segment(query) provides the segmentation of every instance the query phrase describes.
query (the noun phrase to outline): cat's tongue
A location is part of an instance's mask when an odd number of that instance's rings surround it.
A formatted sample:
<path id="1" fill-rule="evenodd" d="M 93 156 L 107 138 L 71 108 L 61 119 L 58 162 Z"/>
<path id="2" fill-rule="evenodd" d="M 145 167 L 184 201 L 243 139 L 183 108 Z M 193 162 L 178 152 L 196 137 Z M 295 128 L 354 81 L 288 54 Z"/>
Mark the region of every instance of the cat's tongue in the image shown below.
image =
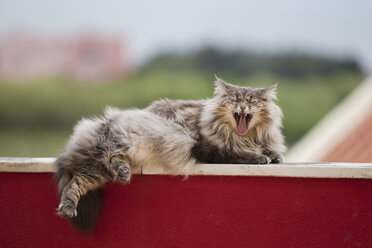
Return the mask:
<path id="1" fill-rule="evenodd" d="M 247 124 L 246 119 L 244 114 L 240 114 L 239 116 L 238 129 L 238 133 L 240 134 L 244 134 L 247 130 Z"/>

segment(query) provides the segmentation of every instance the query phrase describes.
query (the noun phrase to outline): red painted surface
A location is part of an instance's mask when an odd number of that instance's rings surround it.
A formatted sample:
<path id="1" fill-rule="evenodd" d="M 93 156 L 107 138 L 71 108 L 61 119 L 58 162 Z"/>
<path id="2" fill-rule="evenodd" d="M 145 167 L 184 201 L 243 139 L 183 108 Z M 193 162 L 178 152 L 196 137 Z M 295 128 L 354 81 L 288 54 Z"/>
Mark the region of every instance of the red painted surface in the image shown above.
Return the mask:
<path id="1" fill-rule="evenodd" d="M 111 184 L 106 187 L 105 192 L 106 201 L 99 224 L 91 236 L 84 236 L 77 231 L 65 220 L 54 214 L 58 203 L 54 184 L 51 174 L 0 173 L 0 247 L 161 247 L 372 247 L 372 180 L 344 179 L 309 179 L 295 178 L 196 176 L 183 181 L 181 177 L 157 176 L 134 176 L 130 185 Z"/>

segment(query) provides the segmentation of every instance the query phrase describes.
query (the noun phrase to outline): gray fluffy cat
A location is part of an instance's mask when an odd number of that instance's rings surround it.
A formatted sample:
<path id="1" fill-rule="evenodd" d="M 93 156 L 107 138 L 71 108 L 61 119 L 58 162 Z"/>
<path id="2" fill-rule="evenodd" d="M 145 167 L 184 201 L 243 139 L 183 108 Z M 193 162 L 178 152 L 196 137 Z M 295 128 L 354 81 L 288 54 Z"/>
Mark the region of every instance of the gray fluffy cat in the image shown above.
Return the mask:
<path id="1" fill-rule="evenodd" d="M 107 181 L 119 181 L 123 183 L 129 183 L 131 176 L 131 170 L 136 167 L 157 167 L 172 174 L 183 174 L 187 175 L 190 168 L 197 163 L 240 163 L 257 164 L 279 163 L 283 162 L 282 154 L 285 150 L 284 141 L 281 131 L 281 123 L 282 113 L 279 107 L 273 101 L 276 97 L 275 91 L 276 85 L 266 88 L 256 89 L 231 85 L 218 78 L 216 78 L 215 98 L 198 101 L 162 100 L 155 102 L 147 108 L 142 110 L 136 109 L 123 111 L 113 108 L 107 108 L 103 117 L 99 118 L 81 120 L 77 125 L 71 138 L 65 149 L 56 160 L 58 188 L 61 200 L 58 210 L 58 214 L 63 217 L 70 218 L 73 224 L 83 231 L 91 231 L 98 217 L 100 206 L 97 202 L 101 197 L 100 189 Z"/>

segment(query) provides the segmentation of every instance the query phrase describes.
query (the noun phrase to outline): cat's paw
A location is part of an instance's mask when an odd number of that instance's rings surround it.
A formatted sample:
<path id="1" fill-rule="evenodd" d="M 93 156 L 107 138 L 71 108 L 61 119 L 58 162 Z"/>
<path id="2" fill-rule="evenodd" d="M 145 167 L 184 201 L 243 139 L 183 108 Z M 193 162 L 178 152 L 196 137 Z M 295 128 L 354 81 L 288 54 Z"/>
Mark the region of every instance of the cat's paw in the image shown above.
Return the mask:
<path id="1" fill-rule="evenodd" d="M 265 155 L 261 155 L 257 157 L 257 163 L 260 164 L 269 164 L 271 163 L 271 159 L 267 156 Z"/>
<path id="2" fill-rule="evenodd" d="M 75 207 L 71 203 L 67 202 L 61 202 L 58 208 L 57 213 L 60 216 L 66 218 L 72 218 L 77 216 L 77 211 Z"/>
<path id="3" fill-rule="evenodd" d="M 282 155 L 278 154 L 272 154 L 270 155 L 271 161 L 271 163 L 283 163 L 284 161 L 284 159 Z"/>
<path id="4" fill-rule="evenodd" d="M 131 177 L 132 176 L 130 167 L 124 166 L 120 166 L 118 169 L 117 174 L 118 172 L 117 176 L 117 180 L 123 183 L 128 183 L 130 181 Z"/>

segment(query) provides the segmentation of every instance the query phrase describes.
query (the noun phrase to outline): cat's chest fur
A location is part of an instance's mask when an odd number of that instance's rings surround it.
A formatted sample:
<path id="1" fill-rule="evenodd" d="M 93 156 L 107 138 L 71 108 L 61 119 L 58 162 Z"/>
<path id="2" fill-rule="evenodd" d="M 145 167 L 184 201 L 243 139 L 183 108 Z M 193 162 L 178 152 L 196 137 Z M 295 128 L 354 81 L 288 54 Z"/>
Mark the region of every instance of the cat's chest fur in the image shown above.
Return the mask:
<path id="1" fill-rule="evenodd" d="M 238 158 L 241 158 L 250 154 L 262 154 L 263 148 L 264 145 L 249 138 L 240 137 L 231 130 L 230 126 L 222 123 L 214 123 L 222 121 L 213 117 L 203 116 L 205 113 L 202 109 L 197 116 L 197 121 L 195 124 L 194 130 L 196 130 L 196 142 L 192 150 L 192 156 L 202 163 L 230 163 Z"/>
<path id="2" fill-rule="evenodd" d="M 252 153 L 257 154 L 262 154 L 262 149 L 260 145 L 254 145 L 242 144 L 239 148 L 234 144 L 223 145 L 219 145 L 211 141 L 203 135 L 199 133 L 197 141 L 193 147 L 191 152 L 192 156 L 202 163 L 232 163 L 238 157 L 244 157 L 244 154 Z"/>

